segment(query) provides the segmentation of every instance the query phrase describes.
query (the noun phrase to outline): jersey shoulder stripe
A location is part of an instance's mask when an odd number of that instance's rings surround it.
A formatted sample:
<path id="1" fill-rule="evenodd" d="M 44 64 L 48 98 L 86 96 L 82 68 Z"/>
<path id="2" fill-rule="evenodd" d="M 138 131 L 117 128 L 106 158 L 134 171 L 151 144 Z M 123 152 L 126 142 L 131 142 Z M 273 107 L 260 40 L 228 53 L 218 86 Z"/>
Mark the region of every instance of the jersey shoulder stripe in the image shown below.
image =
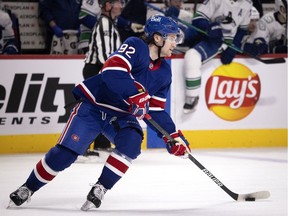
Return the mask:
<path id="1" fill-rule="evenodd" d="M 131 66 L 129 62 L 122 56 L 118 55 L 114 55 L 107 59 L 107 60 L 104 64 L 103 69 L 102 67 L 101 72 L 103 72 L 109 70 L 117 70 L 129 72 L 131 71 Z"/>

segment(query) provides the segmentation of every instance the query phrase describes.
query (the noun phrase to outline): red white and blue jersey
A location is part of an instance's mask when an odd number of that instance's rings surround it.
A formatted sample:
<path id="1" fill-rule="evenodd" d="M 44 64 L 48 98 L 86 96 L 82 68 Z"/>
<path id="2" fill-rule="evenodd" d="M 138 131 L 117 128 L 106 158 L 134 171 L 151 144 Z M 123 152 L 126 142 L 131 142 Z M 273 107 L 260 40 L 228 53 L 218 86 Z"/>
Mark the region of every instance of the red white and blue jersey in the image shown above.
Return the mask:
<path id="1" fill-rule="evenodd" d="M 141 84 L 151 97 L 149 105 L 149 114 L 170 133 L 175 132 L 175 126 L 171 118 L 164 110 L 166 102 L 166 98 L 170 87 L 172 76 L 171 67 L 165 59 L 159 59 L 154 62 L 150 60 L 149 49 L 147 44 L 142 39 L 135 37 L 130 37 L 123 43 L 119 49 L 108 58 L 99 74 L 88 79 L 77 85 L 73 91 L 76 99 L 84 99 L 95 106 L 102 111 L 114 116 L 121 116 L 130 115 L 129 110 L 128 98 L 131 96 L 139 93 L 138 89 L 135 84 L 135 81 Z"/>

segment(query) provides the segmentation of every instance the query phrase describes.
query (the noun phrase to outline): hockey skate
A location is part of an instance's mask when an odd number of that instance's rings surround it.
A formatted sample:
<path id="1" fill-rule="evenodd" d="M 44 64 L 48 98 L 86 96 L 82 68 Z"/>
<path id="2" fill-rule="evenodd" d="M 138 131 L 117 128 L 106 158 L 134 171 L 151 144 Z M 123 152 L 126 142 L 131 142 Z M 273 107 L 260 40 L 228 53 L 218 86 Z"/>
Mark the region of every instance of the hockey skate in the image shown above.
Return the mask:
<path id="1" fill-rule="evenodd" d="M 103 185 L 98 182 L 91 188 L 91 189 L 87 196 L 87 198 L 86 202 L 82 205 L 81 210 L 83 211 L 87 211 L 92 208 L 99 208 L 101 204 L 101 200 L 105 199 L 104 198 L 104 196 L 107 191 L 107 190 Z"/>
<path id="2" fill-rule="evenodd" d="M 25 201 L 29 202 L 33 193 L 30 189 L 27 188 L 25 184 L 23 185 L 15 191 L 10 194 L 10 199 L 11 199 L 7 208 L 8 208 L 14 205 L 18 206 L 22 205 Z"/>
<path id="3" fill-rule="evenodd" d="M 192 112 L 195 111 L 196 106 L 197 106 L 199 100 L 199 96 L 195 97 L 187 97 L 186 95 L 185 103 L 183 107 L 184 114 L 187 114 Z"/>

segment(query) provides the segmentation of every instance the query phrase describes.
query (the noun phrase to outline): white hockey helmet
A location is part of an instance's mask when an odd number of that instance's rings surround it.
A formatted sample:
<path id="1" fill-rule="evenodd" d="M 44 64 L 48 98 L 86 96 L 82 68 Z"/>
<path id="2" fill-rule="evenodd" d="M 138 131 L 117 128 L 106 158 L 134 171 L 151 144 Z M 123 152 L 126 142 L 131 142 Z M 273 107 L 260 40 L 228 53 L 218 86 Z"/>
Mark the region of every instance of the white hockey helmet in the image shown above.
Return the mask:
<path id="1" fill-rule="evenodd" d="M 275 0 L 275 11 L 280 13 L 286 20 L 287 17 L 287 0 Z"/>
<path id="2" fill-rule="evenodd" d="M 260 17 L 260 15 L 258 11 L 255 7 L 252 7 L 250 19 L 253 20 L 251 19 L 258 20 Z"/>

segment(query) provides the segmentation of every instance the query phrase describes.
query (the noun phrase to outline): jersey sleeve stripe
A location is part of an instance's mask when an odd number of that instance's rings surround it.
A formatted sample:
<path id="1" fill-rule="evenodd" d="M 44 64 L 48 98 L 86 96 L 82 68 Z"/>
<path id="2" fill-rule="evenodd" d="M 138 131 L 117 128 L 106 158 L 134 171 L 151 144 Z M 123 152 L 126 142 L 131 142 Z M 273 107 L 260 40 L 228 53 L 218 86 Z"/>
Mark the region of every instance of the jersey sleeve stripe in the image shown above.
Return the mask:
<path id="1" fill-rule="evenodd" d="M 155 96 L 151 96 L 153 97 L 149 100 L 149 109 L 152 110 L 156 110 L 154 111 L 160 110 L 164 110 L 164 109 L 166 105 L 166 99 Z"/>
<path id="2" fill-rule="evenodd" d="M 126 63 L 129 70 L 130 72 L 132 68 L 132 67 L 130 63 L 126 58 L 121 55 L 116 54 L 112 57 L 117 57 L 121 59 Z"/>
<path id="3" fill-rule="evenodd" d="M 128 72 L 128 70 L 124 68 L 118 67 L 104 67 L 101 72 L 103 72 L 109 70 L 117 70 L 121 71 Z"/>

